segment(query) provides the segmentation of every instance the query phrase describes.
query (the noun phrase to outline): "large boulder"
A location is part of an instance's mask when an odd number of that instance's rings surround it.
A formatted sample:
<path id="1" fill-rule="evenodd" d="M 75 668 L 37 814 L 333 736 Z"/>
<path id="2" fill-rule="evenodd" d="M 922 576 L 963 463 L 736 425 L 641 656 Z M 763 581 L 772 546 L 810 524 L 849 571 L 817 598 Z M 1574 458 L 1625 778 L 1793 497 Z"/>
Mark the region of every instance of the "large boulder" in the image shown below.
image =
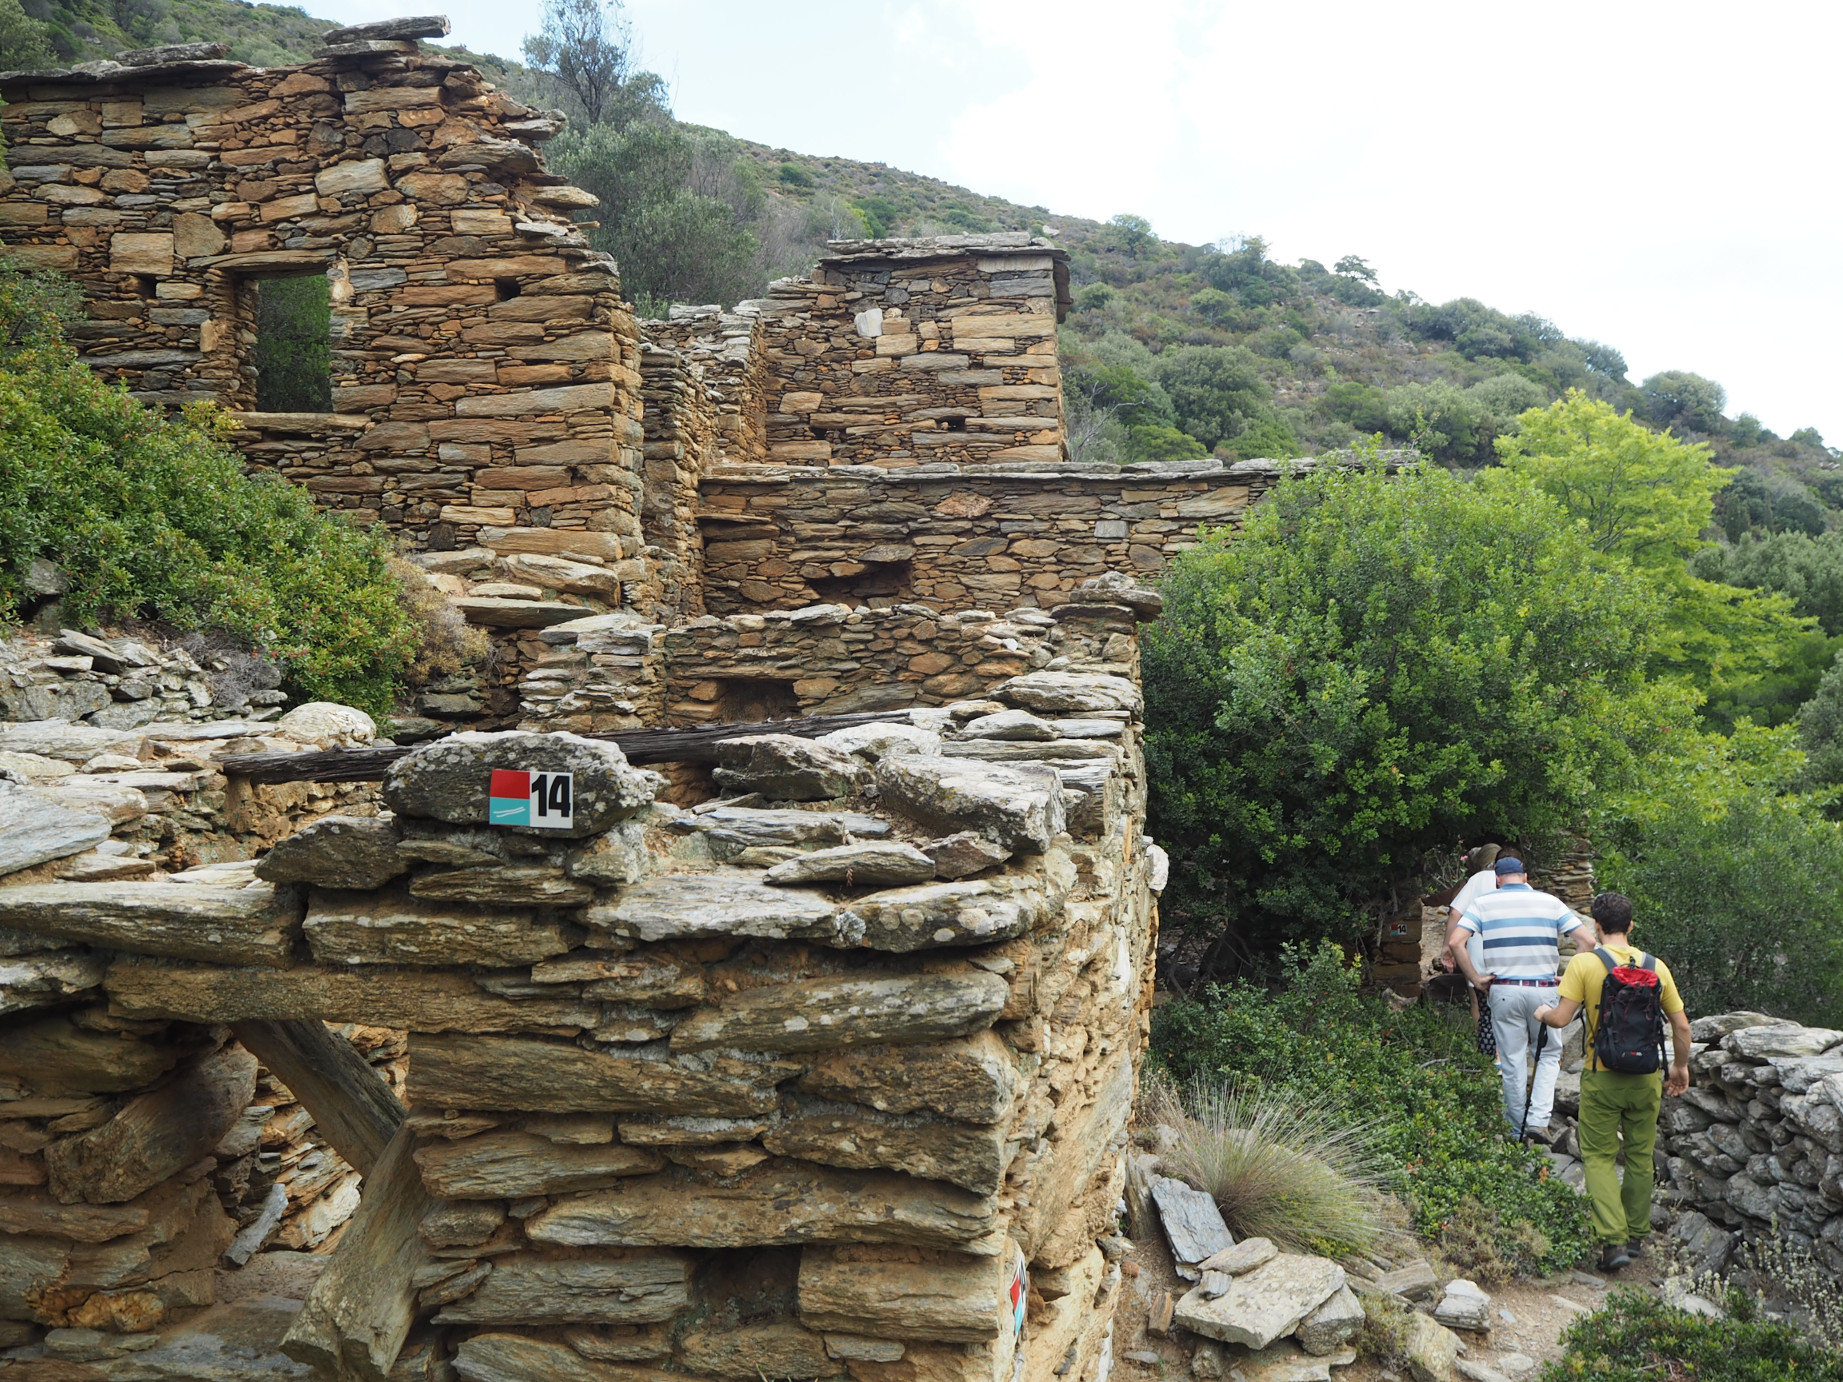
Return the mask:
<path id="1" fill-rule="evenodd" d="M 288 737 L 326 749 L 338 747 L 354 747 L 371 743 L 377 736 L 377 726 L 369 715 L 355 708 L 332 702 L 309 702 L 290 711 L 275 722 L 275 729 Z"/>
<path id="2" fill-rule="evenodd" d="M 573 825 L 560 830 L 534 826 L 501 826 L 516 833 L 576 838 L 599 834 L 651 804 L 657 778 L 630 766 L 617 745 L 566 733 L 464 732 L 419 747 L 391 766 L 383 785 L 384 801 L 399 815 L 462 824 L 489 824 L 489 789 L 494 769 L 573 774 Z"/>
<path id="3" fill-rule="evenodd" d="M 1015 852 L 1042 853 L 1067 828 L 1062 786 L 1055 770 L 1042 766 L 1006 765 L 972 759 L 894 755 L 881 760 L 874 773 L 882 802 L 909 818 L 944 833 L 973 829 Z"/>
<path id="4" fill-rule="evenodd" d="M 802 801 L 830 800 L 850 794 L 865 781 L 865 766 L 850 753 L 813 740 L 785 734 L 764 734 L 725 739 L 716 745 L 719 766 L 712 773 L 719 787 L 740 793 L 757 792 L 769 800 Z"/>

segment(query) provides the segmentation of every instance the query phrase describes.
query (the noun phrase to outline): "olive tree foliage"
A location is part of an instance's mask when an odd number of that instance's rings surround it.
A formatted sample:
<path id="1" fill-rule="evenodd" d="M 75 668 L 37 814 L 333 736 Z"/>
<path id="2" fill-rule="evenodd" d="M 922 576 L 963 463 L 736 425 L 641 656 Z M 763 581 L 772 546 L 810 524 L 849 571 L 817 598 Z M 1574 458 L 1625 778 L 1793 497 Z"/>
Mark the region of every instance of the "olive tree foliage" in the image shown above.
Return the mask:
<path id="1" fill-rule="evenodd" d="M 539 32 L 525 37 L 521 46 L 528 66 L 546 76 L 572 116 L 591 126 L 607 123 L 623 129 L 636 118 L 660 114 L 666 106 L 664 82 L 656 75 L 638 69 L 632 31 L 621 0 L 546 0 Z"/>
<path id="2" fill-rule="evenodd" d="M 1554 501 L 1526 482 L 1484 487 L 1428 465 L 1390 476 L 1373 456 L 1363 468 L 1328 468 L 1283 479 L 1235 536 L 1218 530 L 1176 561 L 1163 585 L 1167 610 L 1144 641 L 1152 829 L 1176 861 L 1166 915 L 1215 939 L 1209 961 L 1218 970 L 1256 963 L 1283 940 L 1327 935 L 1350 942 L 1375 929 L 1377 903 L 1410 883 L 1425 853 L 1479 829 L 1535 836 L 1576 826 L 1595 794 L 1623 780 L 1646 745 L 1666 728 L 1688 722 L 1691 696 L 1644 681 L 1658 596 L 1621 561 L 1600 555 Z"/>

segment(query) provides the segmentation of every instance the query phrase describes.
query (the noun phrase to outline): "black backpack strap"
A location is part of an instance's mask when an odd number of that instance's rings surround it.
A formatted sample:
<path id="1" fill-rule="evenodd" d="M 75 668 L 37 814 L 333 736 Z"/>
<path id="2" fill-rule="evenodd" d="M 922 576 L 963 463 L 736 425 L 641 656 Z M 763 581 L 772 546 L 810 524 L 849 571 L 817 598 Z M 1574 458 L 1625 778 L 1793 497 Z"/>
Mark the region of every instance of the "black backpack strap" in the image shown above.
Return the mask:
<path id="1" fill-rule="evenodd" d="M 1640 967 L 1646 970 L 1655 970 L 1657 961 L 1655 957 L 1641 952 L 1641 962 Z"/>

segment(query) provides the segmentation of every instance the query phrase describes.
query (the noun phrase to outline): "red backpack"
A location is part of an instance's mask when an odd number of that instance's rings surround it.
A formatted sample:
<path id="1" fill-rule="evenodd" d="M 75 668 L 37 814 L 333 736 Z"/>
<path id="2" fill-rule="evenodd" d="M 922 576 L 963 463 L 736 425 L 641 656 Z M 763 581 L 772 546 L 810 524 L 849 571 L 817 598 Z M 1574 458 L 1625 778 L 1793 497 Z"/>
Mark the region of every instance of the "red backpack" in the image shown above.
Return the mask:
<path id="1" fill-rule="evenodd" d="M 1603 982 L 1595 1029 L 1590 1036 L 1598 1068 L 1621 1073 L 1651 1074 L 1663 1069 L 1664 1018 L 1661 1003 L 1662 991 L 1654 957 L 1641 953 L 1638 966 L 1621 964 L 1602 946 L 1593 952 L 1608 972 Z"/>

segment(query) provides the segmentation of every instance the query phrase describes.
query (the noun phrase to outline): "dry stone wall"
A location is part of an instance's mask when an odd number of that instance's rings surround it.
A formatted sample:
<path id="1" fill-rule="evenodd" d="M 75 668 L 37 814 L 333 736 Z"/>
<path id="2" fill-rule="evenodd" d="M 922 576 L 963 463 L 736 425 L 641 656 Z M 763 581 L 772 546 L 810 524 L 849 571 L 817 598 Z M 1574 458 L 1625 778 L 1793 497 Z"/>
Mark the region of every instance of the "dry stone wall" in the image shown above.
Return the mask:
<path id="1" fill-rule="evenodd" d="M 1660 1186 L 1680 1210 L 1671 1231 L 1703 1270 L 1721 1270 L 1741 1242 L 1776 1234 L 1815 1257 L 1824 1271 L 1843 1273 L 1843 1031 L 1804 1027 L 1748 1011 L 1704 1017 L 1692 1023 L 1691 1087 L 1682 1098 L 1665 1100 L 1659 1137 Z"/>
<path id="2" fill-rule="evenodd" d="M 153 401 L 213 400 L 237 412 L 249 456 L 308 486 L 322 502 L 405 532 L 417 546 L 452 547 L 479 539 L 498 553 L 579 551 L 614 568 L 640 558 L 638 335 L 611 262 L 590 250 L 566 217 L 594 200 L 543 171 L 535 147 L 558 123 L 503 97 L 472 66 L 417 49 L 414 38 L 329 46 L 321 60 L 297 69 L 263 69 L 191 56 L 180 60 L 0 77 L 11 171 L 0 188 L 0 235 L 10 256 L 71 273 L 91 291 L 90 321 L 77 332 L 87 363 Z M 255 283 L 264 278 L 326 273 L 333 302 L 333 415 L 254 413 Z"/>
<path id="3" fill-rule="evenodd" d="M 568 217 L 593 201 L 545 170 L 535 148 L 558 126 L 417 41 L 447 24 L 412 18 L 337 31 L 306 67 L 249 69 L 203 46 L 0 80 L 13 172 L 0 179 L 0 246 L 74 275 L 90 293 L 83 356 L 154 404 L 213 399 L 233 413 L 243 454 L 359 520 L 386 524 L 429 586 L 493 640 L 484 663 L 418 691 L 405 737 L 429 738 L 373 783 L 255 785 L 219 770 L 225 754 L 364 746 L 376 729 L 340 707 L 197 703 L 186 669 L 149 719 L 127 678 L 64 646 L 10 671 L 0 745 L 0 841 L 0 1348 L 29 1382 L 324 1376 L 489 1382 L 851 1377 L 858 1382 L 1102 1382 L 1110 1371 L 1125 1130 L 1145 1034 L 1163 857 L 1146 836 L 1137 627 L 1160 603 L 1125 572 L 1154 572 L 1205 523 L 1233 523 L 1278 471 L 1210 462 L 1103 472 L 1068 461 L 1054 333 L 1069 300 L 1064 253 L 1022 234 L 836 244 L 814 272 L 734 309 L 680 308 L 642 328 Z M 258 282 L 322 272 L 333 304 L 332 412 L 286 415 L 255 410 Z M 327 1265 L 285 1333 L 206 1328 L 216 1268 L 275 1246 L 319 1252 Z M 640 772 L 592 733 L 850 711 L 878 718 L 816 739 L 769 733 L 720 742 L 715 763 Z M 492 824 L 486 794 L 494 770 L 572 773 L 575 824 L 557 833 Z"/>
<path id="4" fill-rule="evenodd" d="M 847 596 L 877 606 L 911 602 L 940 609 L 1031 604 L 1047 607 L 1069 601 L 1077 584 L 1114 570 L 1152 578 L 1179 552 L 1195 544 L 1201 527 L 1237 526 L 1244 512 L 1274 484 L 1283 470 L 1279 463 L 1203 461 L 1116 466 L 1069 463 L 994 466 L 930 465 L 892 471 L 877 467 L 725 466 L 706 475 L 699 518 L 704 535 L 706 608 L 719 615 L 769 607 L 791 608 Z"/>
<path id="5" fill-rule="evenodd" d="M 810 277 L 776 281 L 768 298 L 752 304 L 762 319 L 761 345 L 769 376 L 764 418 L 767 459 L 778 462 L 907 466 L 929 461 L 959 464 L 1066 460 L 1055 330 L 1069 306 L 1067 254 L 1044 239 L 1010 233 L 910 241 L 838 242 Z"/>

